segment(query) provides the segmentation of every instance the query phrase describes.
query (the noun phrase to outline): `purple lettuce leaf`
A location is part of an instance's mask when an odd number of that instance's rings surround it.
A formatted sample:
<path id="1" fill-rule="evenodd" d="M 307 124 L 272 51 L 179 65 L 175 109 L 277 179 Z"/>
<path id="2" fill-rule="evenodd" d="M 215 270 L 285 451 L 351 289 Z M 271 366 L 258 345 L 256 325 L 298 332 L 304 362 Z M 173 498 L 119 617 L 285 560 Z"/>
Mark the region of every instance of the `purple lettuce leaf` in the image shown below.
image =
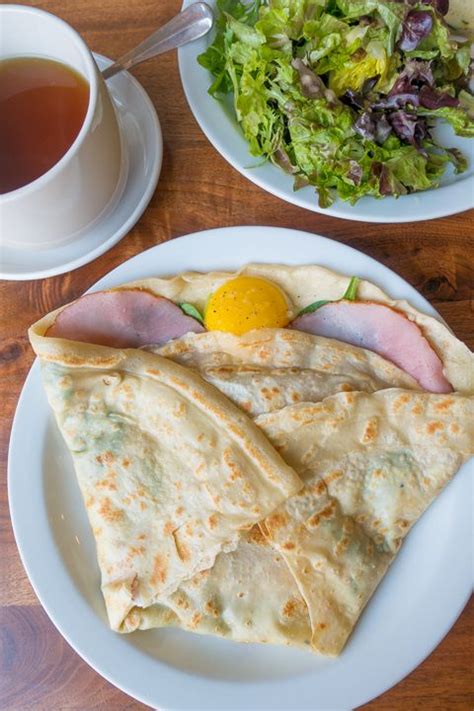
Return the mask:
<path id="1" fill-rule="evenodd" d="M 326 87 L 322 79 L 308 66 L 299 58 L 294 58 L 291 63 L 293 68 L 298 72 L 302 94 L 307 98 L 314 99 L 318 99 L 325 98 L 330 106 L 336 106 L 339 102 L 335 93 Z"/>
<path id="2" fill-rule="evenodd" d="M 426 121 L 422 118 L 402 110 L 398 110 L 390 113 L 388 118 L 393 131 L 400 139 L 412 144 L 419 150 L 423 140 L 429 135 Z"/>
<path id="3" fill-rule="evenodd" d="M 380 78 L 380 74 L 378 74 L 365 80 L 359 92 L 349 88 L 341 97 L 341 101 L 352 108 L 359 109 L 363 109 L 368 106 L 369 98 L 368 96 L 379 80 Z"/>
<path id="4" fill-rule="evenodd" d="M 363 172 L 361 166 L 354 160 L 350 160 L 350 165 L 349 169 L 347 173 L 347 177 L 357 186 L 359 186 L 361 182 Z"/>
<path id="5" fill-rule="evenodd" d="M 419 94 L 419 103 L 425 108 L 434 110 L 443 107 L 458 107 L 460 103 L 458 99 L 445 92 L 437 91 L 426 85 L 421 88 Z"/>
<path id="6" fill-rule="evenodd" d="M 406 63 L 404 69 L 399 76 L 389 93 L 390 97 L 397 94 L 406 94 L 413 93 L 413 88 L 426 84 L 433 87 L 434 79 L 430 62 L 411 60 Z"/>
<path id="7" fill-rule="evenodd" d="M 381 75 L 379 74 L 378 74 L 365 80 L 362 86 L 361 92 L 363 96 L 367 96 L 372 90 L 375 86 L 379 80 Z"/>
<path id="8" fill-rule="evenodd" d="M 298 73 L 300 81 L 301 91 L 306 98 L 317 99 L 324 97 L 326 88 L 321 78 L 317 75 L 299 58 L 292 59 L 292 66 Z"/>
<path id="9" fill-rule="evenodd" d="M 363 138 L 369 140 L 375 140 L 376 127 L 375 122 L 372 117 L 369 111 L 364 111 L 357 119 L 354 125 L 354 130 Z"/>
<path id="10" fill-rule="evenodd" d="M 355 131 L 364 139 L 374 141 L 379 144 L 383 144 L 388 137 L 392 130 L 392 128 L 384 113 L 373 113 L 369 111 L 364 111 L 358 118 L 355 123 L 354 126 Z"/>
<path id="11" fill-rule="evenodd" d="M 397 178 L 389 165 L 379 162 L 374 162 L 372 165 L 372 173 L 378 181 L 379 187 L 379 192 L 383 195 L 393 195 L 398 196 L 407 194 L 408 190 L 406 188 Z"/>
<path id="12" fill-rule="evenodd" d="M 287 153 L 282 147 L 276 149 L 272 155 L 273 162 L 277 164 L 283 171 L 290 175 L 295 174 L 299 171 L 292 163 Z"/>
<path id="13" fill-rule="evenodd" d="M 410 60 L 406 65 L 391 89 L 388 95 L 382 98 L 374 104 L 373 109 L 396 109 L 403 108 L 410 103 L 414 108 L 420 105 L 420 87 L 431 87 L 434 83 L 434 79 L 431 68 L 430 63 Z"/>
<path id="14" fill-rule="evenodd" d="M 343 103 L 352 108 L 358 110 L 364 109 L 365 105 L 365 101 L 364 97 L 361 92 L 355 91 L 349 88 L 340 98 Z"/>
<path id="15" fill-rule="evenodd" d="M 372 164 L 371 169 L 374 176 L 378 179 L 379 183 L 379 190 L 382 195 L 392 195 L 392 190 L 389 177 L 389 173 L 388 169 L 384 164 L 380 162 L 374 161 Z"/>
<path id="16" fill-rule="evenodd" d="M 373 109 L 393 109 L 402 108 L 409 104 L 416 108 L 419 104 L 418 90 L 416 93 L 413 91 L 409 93 L 391 94 L 385 97 L 373 105 Z"/>
<path id="17" fill-rule="evenodd" d="M 421 0 L 422 3 L 426 5 L 430 5 L 440 14 L 444 16 L 448 13 L 449 7 L 449 0 Z"/>
<path id="18" fill-rule="evenodd" d="M 393 131 L 399 138 L 408 142 L 413 143 L 415 134 L 415 128 L 417 121 L 417 117 L 414 115 L 401 110 L 390 113 L 390 121 Z"/>
<path id="19" fill-rule="evenodd" d="M 392 128 L 385 114 L 382 113 L 378 118 L 376 122 L 375 139 L 377 144 L 382 145 L 388 137 L 392 130 Z"/>
<path id="20" fill-rule="evenodd" d="M 430 34 L 433 26 L 433 19 L 431 14 L 427 12 L 414 10 L 409 12 L 405 18 L 401 36 L 399 43 L 399 48 L 404 51 L 411 51 L 417 48 L 420 42 Z"/>

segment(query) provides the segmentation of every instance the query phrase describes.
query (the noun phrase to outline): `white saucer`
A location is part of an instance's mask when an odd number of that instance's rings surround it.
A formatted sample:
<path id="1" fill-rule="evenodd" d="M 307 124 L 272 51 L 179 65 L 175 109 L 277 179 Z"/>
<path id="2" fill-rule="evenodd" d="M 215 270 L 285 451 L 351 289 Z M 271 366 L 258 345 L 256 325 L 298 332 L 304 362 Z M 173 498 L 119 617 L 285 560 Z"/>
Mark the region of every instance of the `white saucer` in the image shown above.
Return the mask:
<path id="1" fill-rule="evenodd" d="M 0 245 L 0 278 L 8 280 L 25 280 L 43 278 L 71 271 L 95 259 L 113 246 L 129 231 L 142 215 L 154 192 L 161 169 L 162 157 L 162 136 L 159 121 L 150 98 L 136 79 L 127 72 L 121 72 L 108 81 L 108 87 L 118 113 L 128 171 L 120 199 L 98 220 L 87 234 L 62 246 L 45 250 L 19 249 Z M 94 53 L 98 66 L 101 70 L 113 62 L 107 58 Z"/>

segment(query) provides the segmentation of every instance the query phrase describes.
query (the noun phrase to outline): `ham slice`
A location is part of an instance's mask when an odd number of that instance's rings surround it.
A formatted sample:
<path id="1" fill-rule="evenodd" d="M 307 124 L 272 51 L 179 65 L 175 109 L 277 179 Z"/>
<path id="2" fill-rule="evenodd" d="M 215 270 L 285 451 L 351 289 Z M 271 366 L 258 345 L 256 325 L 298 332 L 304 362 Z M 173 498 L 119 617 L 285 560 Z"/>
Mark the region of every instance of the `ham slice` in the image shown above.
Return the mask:
<path id="1" fill-rule="evenodd" d="M 178 338 L 190 332 L 201 333 L 206 330 L 197 320 L 183 313 L 179 306 L 167 299 L 139 289 L 124 289 L 120 290 L 97 292 L 83 296 L 63 309 L 45 335 L 49 337 L 57 337 L 119 348 L 130 348 L 153 344 L 162 345 L 173 339 Z"/>
<path id="2" fill-rule="evenodd" d="M 447 393 L 452 391 L 452 387 L 443 374 L 443 364 L 417 325 L 400 312 L 382 304 L 372 302 L 346 301 L 331 302 L 310 313 L 299 316 L 290 324 L 290 328 L 321 336 L 337 339 L 375 352 L 392 362 L 414 378 L 424 390 L 436 393 Z"/>

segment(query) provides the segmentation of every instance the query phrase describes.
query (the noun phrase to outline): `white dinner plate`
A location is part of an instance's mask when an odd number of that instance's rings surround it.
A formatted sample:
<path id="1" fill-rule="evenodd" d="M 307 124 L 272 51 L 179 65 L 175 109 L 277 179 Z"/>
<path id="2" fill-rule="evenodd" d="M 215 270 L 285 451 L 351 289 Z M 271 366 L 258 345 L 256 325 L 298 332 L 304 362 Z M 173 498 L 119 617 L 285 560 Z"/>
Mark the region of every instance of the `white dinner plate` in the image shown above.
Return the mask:
<path id="1" fill-rule="evenodd" d="M 212 80 L 211 74 L 197 63 L 197 56 L 205 50 L 214 37 L 210 35 L 180 48 L 178 52 L 181 79 L 189 106 L 201 128 L 211 143 L 228 162 L 249 180 L 270 193 L 286 201 L 313 211 L 351 220 L 384 223 L 398 223 L 438 218 L 466 210 L 474 206 L 474 140 L 456 136 L 448 125 L 440 127 L 433 133 L 442 145 L 459 148 L 469 159 L 469 169 L 464 173 L 456 176 L 451 167 L 447 170 L 439 188 L 396 198 L 389 197 L 379 200 L 368 197 L 362 198 L 353 206 L 339 199 L 329 208 L 320 208 L 314 188 L 306 187 L 295 192 L 293 188 L 293 178 L 271 163 L 261 164 L 261 160 L 252 156 L 249 152 L 247 143 L 235 119 L 231 96 L 222 101 L 217 101 L 208 94 L 208 88 Z M 187 7 L 194 0 L 184 0 L 183 7 Z M 209 4 L 215 7 L 215 0 L 209 0 Z"/>
<path id="2" fill-rule="evenodd" d="M 135 78 L 124 70 L 110 79 L 107 83 L 117 114 L 123 145 L 125 169 L 123 190 L 117 199 L 82 236 L 67 243 L 46 249 L 22 249 L 0 244 L 0 279 L 15 280 L 26 280 L 43 278 L 68 272 L 90 262 L 107 251 L 128 233 L 141 216 L 152 197 L 160 174 L 162 159 L 162 134 L 156 111 L 147 93 Z M 112 60 L 97 54 L 93 54 L 100 70 L 112 64 Z"/>
<path id="3" fill-rule="evenodd" d="M 9 459 L 9 502 L 16 540 L 29 578 L 43 606 L 62 634 L 80 655 L 104 677 L 132 696 L 162 711 L 169 709 L 280 709 L 347 710 L 368 701 L 398 682 L 425 658 L 449 630 L 465 604 L 471 588 L 470 542 L 471 502 L 468 466 L 464 466 L 411 532 L 397 559 L 374 595 L 339 659 L 323 658 L 301 650 L 260 645 L 245 645 L 168 628 L 122 635 L 109 631 L 103 602 L 93 540 L 69 455 L 54 422 L 41 384 L 38 361 L 28 375 L 17 408 L 11 437 Z M 250 261 L 296 264 L 317 263 L 348 274 L 355 274 L 372 280 L 395 298 L 408 300 L 417 308 L 436 316 L 429 304 L 399 276 L 367 256 L 340 243 L 307 233 L 270 227 L 230 227 L 202 232 L 159 245 L 130 259 L 98 282 L 93 289 L 102 289 L 149 276 L 165 276 L 187 270 L 235 269 Z"/>

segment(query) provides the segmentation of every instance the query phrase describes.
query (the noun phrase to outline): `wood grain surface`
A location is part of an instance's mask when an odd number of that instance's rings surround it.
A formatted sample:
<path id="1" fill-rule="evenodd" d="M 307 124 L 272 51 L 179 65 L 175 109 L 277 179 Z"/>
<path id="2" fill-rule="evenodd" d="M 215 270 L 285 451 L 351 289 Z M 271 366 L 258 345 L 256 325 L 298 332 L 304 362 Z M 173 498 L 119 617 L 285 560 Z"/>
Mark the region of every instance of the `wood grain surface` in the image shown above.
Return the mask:
<path id="1" fill-rule="evenodd" d="M 471 308 L 474 256 L 474 215 L 466 213 L 445 219 L 400 225 L 378 225 L 339 220 L 288 205 L 245 180 L 218 155 L 201 132 L 184 100 L 174 53 L 148 62 L 133 72 L 147 90 L 159 114 L 164 136 L 164 157 L 161 178 L 151 204 L 135 228 L 109 252 L 92 263 L 70 273 L 50 279 L 22 283 L 0 282 L 0 452 L 1 464 L 0 513 L 0 709 L 139 710 L 145 707 L 111 686 L 78 657 L 58 633 L 38 603 L 21 564 L 9 520 L 6 483 L 8 443 L 11 423 L 19 394 L 34 357 L 26 337 L 27 327 L 41 315 L 79 296 L 89 286 L 120 263 L 147 248 L 186 233 L 219 226 L 245 224 L 273 225 L 297 228 L 328 236 L 365 252 L 398 272 L 434 305 L 456 333 L 472 348 L 474 344 L 474 316 Z M 373 711 L 422 710 L 471 711 L 474 707 L 473 662 L 474 605 L 470 603 L 442 643 L 420 667 L 391 690 L 362 708 Z M 179 0 L 43 0 L 41 6 L 65 19 L 80 32 L 93 50 L 114 58 L 143 38 L 179 10 Z"/>

